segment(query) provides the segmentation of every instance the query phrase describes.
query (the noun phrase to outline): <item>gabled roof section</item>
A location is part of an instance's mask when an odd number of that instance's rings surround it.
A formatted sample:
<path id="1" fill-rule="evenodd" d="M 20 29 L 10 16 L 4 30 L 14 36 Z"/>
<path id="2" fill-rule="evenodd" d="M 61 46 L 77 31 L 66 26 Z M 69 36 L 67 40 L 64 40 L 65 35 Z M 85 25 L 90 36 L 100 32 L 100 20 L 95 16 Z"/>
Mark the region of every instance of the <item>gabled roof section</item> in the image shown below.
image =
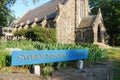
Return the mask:
<path id="1" fill-rule="evenodd" d="M 90 16 L 82 18 L 82 19 L 79 26 L 78 27 L 78 28 L 82 28 L 91 27 L 95 21 L 96 17 L 95 14 L 94 16 Z"/>
<path id="2" fill-rule="evenodd" d="M 103 24 L 104 22 L 103 21 L 102 12 L 101 14 L 101 9 L 99 7 L 98 13 L 96 17 L 96 19 L 94 23 L 97 24 L 99 24 L 100 20 Z"/>
<path id="3" fill-rule="evenodd" d="M 57 6 L 58 3 L 63 5 L 63 3 L 64 5 L 66 1 L 69 1 L 67 0 L 51 0 L 50 2 L 46 3 L 43 5 L 34 9 L 27 12 L 17 23 L 17 24 L 24 23 L 25 23 L 29 20 L 31 22 L 32 22 L 36 19 L 34 18 L 38 18 L 40 22 L 42 19 L 43 21 L 45 14 L 49 20 L 49 18 L 54 18 L 57 14 L 57 8 L 56 10 Z"/>

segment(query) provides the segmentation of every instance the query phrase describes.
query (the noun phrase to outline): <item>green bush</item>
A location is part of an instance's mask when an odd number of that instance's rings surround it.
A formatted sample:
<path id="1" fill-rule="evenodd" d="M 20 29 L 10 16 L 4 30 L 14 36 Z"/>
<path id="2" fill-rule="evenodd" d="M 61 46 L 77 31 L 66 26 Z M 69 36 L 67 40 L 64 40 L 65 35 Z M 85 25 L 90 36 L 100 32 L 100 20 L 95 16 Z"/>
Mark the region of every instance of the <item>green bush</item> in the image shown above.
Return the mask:
<path id="1" fill-rule="evenodd" d="M 25 36 L 26 30 L 21 29 L 21 30 L 16 31 L 14 34 L 14 36 L 16 36 L 20 37 Z"/>
<path id="2" fill-rule="evenodd" d="M 46 76 L 51 75 L 53 70 L 54 70 L 53 67 L 49 66 L 47 66 L 43 68 L 43 76 Z"/>
<path id="3" fill-rule="evenodd" d="M 79 49 L 88 49 L 89 50 L 88 59 L 85 59 L 85 64 L 90 65 L 95 64 L 93 63 L 97 63 L 101 61 L 104 61 L 109 58 L 108 57 L 106 50 L 104 50 L 100 49 L 97 45 L 89 44 L 76 44 L 78 45 L 74 44 L 48 44 L 40 43 L 36 43 L 35 42 L 34 47 L 40 50 L 64 50 Z"/>
<path id="4" fill-rule="evenodd" d="M 11 64 L 11 57 L 9 53 L 5 51 L 1 51 L 0 49 L 0 67 L 10 66 Z"/>
<path id="5" fill-rule="evenodd" d="M 14 35 L 15 36 L 22 37 L 23 36 L 27 39 L 25 40 L 39 41 L 45 43 L 50 43 L 57 42 L 56 37 L 56 29 L 50 28 L 44 28 L 37 26 L 32 28 L 31 28 L 27 30 L 22 30 L 22 29 L 15 32 Z"/>
<path id="6" fill-rule="evenodd" d="M 95 63 L 101 62 L 102 61 L 106 61 L 104 60 L 108 59 L 108 55 L 106 51 L 106 50 L 101 49 L 96 45 L 92 45 L 88 47 L 89 52 L 88 59 L 85 60 L 85 62 L 87 65 L 91 65 Z"/>
<path id="7" fill-rule="evenodd" d="M 6 59 L 4 54 L 2 52 L 0 55 L 0 68 L 6 66 L 6 60 L 5 62 Z"/>
<path id="8" fill-rule="evenodd" d="M 25 35 L 25 36 L 27 39 L 31 39 L 33 41 L 39 41 L 45 43 L 51 43 L 56 42 L 56 30 L 52 28 L 43 28 L 39 27 L 35 27 L 33 28 L 32 28 L 28 30 L 27 31 Z"/>

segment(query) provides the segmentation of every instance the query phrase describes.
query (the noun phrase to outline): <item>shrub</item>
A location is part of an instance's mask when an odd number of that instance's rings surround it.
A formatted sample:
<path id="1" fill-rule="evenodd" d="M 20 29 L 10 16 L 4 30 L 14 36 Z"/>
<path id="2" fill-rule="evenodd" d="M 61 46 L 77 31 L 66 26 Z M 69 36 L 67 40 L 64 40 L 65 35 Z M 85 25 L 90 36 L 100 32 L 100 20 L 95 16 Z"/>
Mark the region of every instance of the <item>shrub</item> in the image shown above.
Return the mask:
<path id="1" fill-rule="evenodd" d="M 14 34 L 14 36 L 16 36 L 20 37 L 25 36 L 26 30 L 21 29 L 21 30 L 16 31 Z"/>
<path id="2" fill-rule="evenodd" d="M 25 36 L 27 40 L 38 41 L 38 35 L 35 34 L 39 32 L 39 29 L 37 28 L 31 28 L 33 29 L 28 29 L 25 34 Z"/>
<path id="3" fill-rule="evenodd" d="M 97 45 L 89 44 L 76 44 L 78 45 L 74 44 L 49 44 L 39 43 L 41 44 L 37 43 L 33 45 L 36 46 L 34 47 L 40 50 L 63 50 L 78 49 L 88 49 L 89 50 L 88 59 L 85 60 L 85 64 L 90 65 L 91 65 L 98 62 L 106 60 L 108 57 L 106 50 L 104 50 L 100 49 Z"/>
<path id="4" fill-rule="evenodd" d="M 56 37 L 56 29 L 52 28 L 44 28 L 37 26 L 32 28 L 31 28 L 27 30 L 22 30 L 24 29 L 19 30 L 14 33 L 14 36 L 21 37 L 22 37 L 22 36 L 26 38 L 26 40 L 39 41 L 45 43 L 52 43 L 57 42 Z"/>
<path id="5" fill-rule="evenodd" d="M 106 50 L 101 49 L 96 45 L 92 45 L 88 47 L 89 52 L 88 59 L 85 60 L 85 64 L 90 65 L 94 64 L 95 63 L 102 62 L 100 61 L 104 61 L 109 58 L 108 57 Z"/>
<path id="6" fill-rule="evenodd" d="M 0 67 L 10 66 L 11 64 L 11 57 L 9 53 L 4 51 L 0 51 Z"/>
<path id="7" fill-rule="evenodd" d="M 54 70 L 53 67 L 49 66 L 47 66 L 43 68 L 43 76 L 46 76 L 51 75 L 53 70 Z"/>
<path id="8" fill-rule="evenodd" d="M 4 54 L 2 52 L 0 55 L 0 67 L 4 67 L 6 64 L 6 60 L 5 62 L 6 59 Z"/>
<path id="9" fill-rule="evenodd" d="M 26 31 L 25 36 L 25 37 L 27 40 L 38 41 L 45 43 L 51 43 L 56 42 L 56 30 L 52 28 L 45 28 L 39 27 L 36 27 L 32 28 Z"/>

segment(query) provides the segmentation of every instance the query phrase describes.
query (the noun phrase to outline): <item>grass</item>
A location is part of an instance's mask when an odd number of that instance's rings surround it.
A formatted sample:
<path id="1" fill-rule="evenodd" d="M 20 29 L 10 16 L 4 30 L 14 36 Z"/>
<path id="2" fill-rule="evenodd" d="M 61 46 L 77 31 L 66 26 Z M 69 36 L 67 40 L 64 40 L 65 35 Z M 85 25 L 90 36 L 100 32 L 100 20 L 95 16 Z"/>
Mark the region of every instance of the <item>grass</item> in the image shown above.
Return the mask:
<path id="1" fill-rule="evenodd" d="M 113 62 L 113 69 L 114 73 L 113 76 L 113 80 L 120 80 L 120 76 L 119 78 L 120 74 L 120 50 L 116 49 L 111 49 L 107 50 L 107 51 L 109 55 L 109 57 Z M 120 48 L 120 47 L 119 46 L 119 48 Z"/>

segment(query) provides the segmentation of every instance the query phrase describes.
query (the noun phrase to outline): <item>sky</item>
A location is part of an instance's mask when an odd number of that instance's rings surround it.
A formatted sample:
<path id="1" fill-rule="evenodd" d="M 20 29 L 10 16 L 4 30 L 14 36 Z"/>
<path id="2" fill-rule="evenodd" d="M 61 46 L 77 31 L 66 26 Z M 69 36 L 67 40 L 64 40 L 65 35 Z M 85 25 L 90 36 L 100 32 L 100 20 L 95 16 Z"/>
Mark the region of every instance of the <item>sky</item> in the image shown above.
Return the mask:
<path id="1" fill-rule="evenodd" d="M 11 8 L 12 12 L 15 16 L 17 18 L 22 17 L 28 10 L 33 9 L 47 2 L 48 2 L 52 0 L 40 0 L 40 2 L 38 2 L 35 4 L 31 1 L 33 0 L 16 0 L 16 2 Z"/>

